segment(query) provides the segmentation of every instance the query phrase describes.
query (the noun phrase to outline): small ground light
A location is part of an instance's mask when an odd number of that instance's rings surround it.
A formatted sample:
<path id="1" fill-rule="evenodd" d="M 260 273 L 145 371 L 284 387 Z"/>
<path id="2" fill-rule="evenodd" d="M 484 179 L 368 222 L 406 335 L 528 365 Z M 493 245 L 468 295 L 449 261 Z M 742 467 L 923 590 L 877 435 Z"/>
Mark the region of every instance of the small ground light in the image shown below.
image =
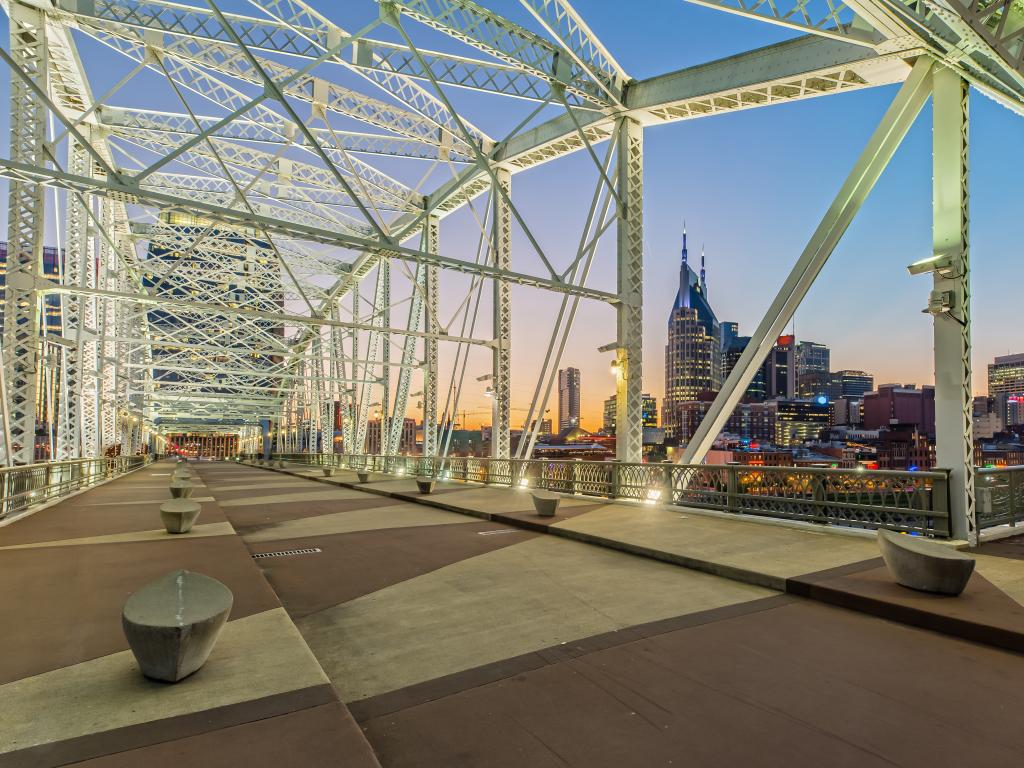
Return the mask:
<path id="1" fill-rule="evenodd" d="M 661 496 L 661 492 L 658 490 L 651 490 L 647 492 L 646 503 L 653 504 L 659 500 Z"/>
<path id="2" fill-rule="evenodd" d="M 529 486 L 529 481 L 525 479 L 519 481 L 519 487 L 524 488 L 530 487 Z"/>

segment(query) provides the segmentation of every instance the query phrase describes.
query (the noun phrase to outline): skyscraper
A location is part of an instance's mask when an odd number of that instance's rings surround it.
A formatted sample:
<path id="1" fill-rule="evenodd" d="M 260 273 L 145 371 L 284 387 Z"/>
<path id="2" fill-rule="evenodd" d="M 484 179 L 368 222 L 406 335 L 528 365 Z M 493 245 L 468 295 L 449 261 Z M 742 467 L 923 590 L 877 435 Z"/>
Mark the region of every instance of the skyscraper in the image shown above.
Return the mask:
<path id="1" fill-rule="evenodd" d="M 826 345 L 810 341 L 801 341 L 797 344 L 796 355 L 796 394 L 801 398 L 816 398 L 820 396 L 828 396 L 831 381 L 830 364 L 830 349 Z"/>
<path id="2" fill-rule="evenodd" d="M 580 370 L 571 367 L 559 370 L 559 432 L 579 426 L 580 420 Z"/>
<path id="3" fill-rule="evenodd" d="M 766 388 L 766 395 L 768 399 L 782 398 L 796 398 L 796 349 L 795 338 L 792 334 L 778 337 L 776 344 L 769 353 L 768 357 L 764 365 Z"/>
<path id="4" fill-rule="evenodd" d="M 668 319 L 668 337 L 665 356 L 665 394 L 662 413 L 662 423 L 668 437 L 676 437 L 679 421 L 678 404 L 696 399 L 699 394 L 718 391 L 721 386 L 721 331 L 719 322 L 708 302 L 704 255 L 702 251 L 700 274 L 696 273 L 688 264 L 687 236 L 684 225 L 679 284 L 676 298 Z"/>
<path id="5" fill-rule="evenodd" d="M 988 364 L 988 392 L 989 396 L 1004 395 L 1024 395 L 1024 353 L 996 357 L 993 363 Z"/>
<path id="6" fill-rule="evenodd" d="M 604 401 L 602 430 L 607 434 L 615 434 L 616 427 L 617 401 L 617 396 L 613 394 Z M 647 393 L 642 393 L 642 416 L 643 426 L 648 428 L 657 427 L 657 403 L 656 398 Z"/>
<path id="7" fill-rule="evenodd" d="M 723 343 L 723 373 L 722 378 L 724 382 L 738 363 L 741 356 L 750 342 L 750 336 L 733 335 L 727 344 Z M 760 366 L 746 389 L 743 399 L 744 402 L 763 402 L 766 397 L 765 374 L 764 366 Z M 723 329 L 728 325 L 737 325 L 733 323 L 723 324 Z"/>

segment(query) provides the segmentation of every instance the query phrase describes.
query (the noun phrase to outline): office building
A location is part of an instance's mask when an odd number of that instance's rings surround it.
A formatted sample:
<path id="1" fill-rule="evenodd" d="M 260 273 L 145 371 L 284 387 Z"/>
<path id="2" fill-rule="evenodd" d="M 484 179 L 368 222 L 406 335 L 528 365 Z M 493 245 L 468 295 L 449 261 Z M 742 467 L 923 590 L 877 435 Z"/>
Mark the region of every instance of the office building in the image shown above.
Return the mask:
<path id="1" fill-rule="evenodd" d="M 60 335 L 62 331 L 62 302 L 61 295 L 51 293 L 44 296 L 45 316 L 45 328 L 47 334 Z M 42 268 L 43 275 L 53 283 L 59 284 L 63 270 L 63 264 L 65 255 L 64 250 L 53 247 L 43 247 L 42 252 L 43 261 Z M 2 330 L 6 298 L 5 293 L 7 265 L 8 245 L 6 241 L 0 241 L 0 328 Z"/>
<path id="2" fill-rule="evenodd" d="M 801 341 L 797 343 L 796 354 L 797 376 L 813 372 L 826 373 L 830 371 L 830 348 L 826 345 L 810 341 Z"/>
<path id="3" fill-rule="evenodd" d="M 796 394 L 796 348 L 795 337 L 791 335 L 785 335 L 778 338 L 775 345 L 769 353 L 764 365 L 766 388 L 766 395 L 767 399 L 786 398 L 794 398 Z"/>
<path id="4" fill-rule="evenodd" d="M 877 390 L 865 394 L 863 400 L 863 427 L 868 430 L 877 429 L 889 429 L 898 425 L 913 426 L 921 433 L 931 438 L 935 437 L 935 392 L 933 386 L 924 386 L 919 389 L 914 385 L 885 384 L 879 386 Z"/>
<path id="5" fill-rule="evenodd" d="M 988 392 L 989 396 L 1004 395 L 1024 395 L 1024 353 L 996 357 L 993 363 L 988 364 Z"/>
<path id="6" fill-rule="evenodd" d="M 570 367 L 559 371 L 559 432 L 579 426 L 580 422 L 580 370 Z"/>
<path id="7" fill-rule="evenodd" d="M 687 236 L 684 228 L 678 291 L 668 321 L 668 330 L 665 354 L 665 394 L 663 402 L 662 423 L 668 437 L 676 437 L 679 424 L 678 405 L 696 399 L 699 395 L 719 391 L 722 379 L 722 357 L 720 324 L 708 301 L 706 276 L 703 252 L 699 274 L 691 268 L 688 261 Z"/>
<path id="8" fill-rule="evenodd" d="M 642 427 L 647 428 L 653 428 L 658 426 L 657 409 L 657 403 L 656 398 L 645 392 L 642 396 Z M 617 395 L 613 395 L 604 401 L 602 430 L 605 434 L 615 435 L 616 425 Z"/>
<path id="9" fill-rule="evenodd" d="M 828 393 L 830 399 L 834 400 L 845 397 L 852 398 L 862 398 L 864 394 L 874 389 L 874 379 L 872 375 L 866 372 L 858 370 L 839 370 L 831 373 L 830 389 Z"/>
<path id="10" fill-rule="evenodd" d="M 723 382 L 728 378 L 750 341 L 750 336 L 732 335 L 727 346 L 723 344 Z M 763 402 L 766 396 L 765 375 L 764 365 L 758 367 L 756 373 L 747 387 L 742 402 Z M 732 322 L 726 325 L 737 325 Z"/>

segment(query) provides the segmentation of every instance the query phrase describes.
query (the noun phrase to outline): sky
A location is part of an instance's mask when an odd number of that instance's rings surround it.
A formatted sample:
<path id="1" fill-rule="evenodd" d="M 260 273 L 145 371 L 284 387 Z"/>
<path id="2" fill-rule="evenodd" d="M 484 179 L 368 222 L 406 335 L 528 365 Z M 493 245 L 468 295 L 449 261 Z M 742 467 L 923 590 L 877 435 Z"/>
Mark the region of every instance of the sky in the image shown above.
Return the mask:
<path id="1" fill-rule="evenodd" d="M 644 390 L 662 398 L 666 323 L 676 289 L 683 222 L 689 231 L 691 260 L 705 247 L 710 301 L 721 321 L 738 321 L 743 335 L 752 333 L 897 90 L 891 86 L 649 128 L 645 135 L 644 243 Z M 863 369 L 874 374 L 877 382 L 932 383 L 931 318 L 923 313 L 931 280 L 907 275 L 906 265 L 931 253 L 931 112 L 925 109 L 798 311 L 793 325 L 797 337 L 831 346 L 833 368 Z M 971 92 L 971 192 L 975 393 L 985 392 L 985 366 L 996 355 L 1023 351 L 1018 329 L 1020 241 L 1012 224 L 1019 213 L 1024 154 L 1008 150 L 1020 142 L 1023 120 L 978 92 Z M 791 38 L 791 31 L 674 0 L 626 4 L 595 0 L 578 0 L 573 4 L 626 71 L 638 80 Z M 514 176 L 513 200 L 540 245 L 555 264 L 568 265 L 574 254 L 597 177 L 590 157 L 583 151 Z M 615 339 L 615 312 L 605 304 L 583 301 L 560 365 L 581 368 L 583 427 L 599 429 L 603 400 L 615 391 L 609 354 L 596 349 Z M 531 288 L 513 288 L 513 425 L 518 427 L 533 393 L 558 304 L 557 297 Z M 533 105 L 460 92 L 452 100 L 470 120 L 494 136 L 503 136 Z M 459 409 L 469 426 L 490 422 L 490 402 L 476 378 L 489 372 L 489 353 L 481 348 L 472 350 Z M 441 253 L 472 259 L 480 231 L 466 208 L 443 221 Z M 169 92 L 150 88 L 142 76 L 125 88 L 123 102 L 181 111 Z M 354 30 L 377 13 L 370 0 L 353 0 L 342 11 L 325 2 L 315 4 L 339 24 Z M 93 92 L 100 93 L 131 68 L 122 58 L 113 66 L 97 66 L 102 53 L 83 44 L 83 57 L 94 76 Z M 615 283 L 614 230 L 601 241 L 590 285 L 611 290 Z M 542 275 L 542 267 L 519 226 L 513 232 L 513 269 Z M 434 32 L 406 22 L 418 45 L 479 56 Z M 458 278 L 443 283 L 442 318 L 452 314 L 463 299 Z M 503 1 L 483 3 L 536 30 L 517 3 Z M 480 303 L 477 335 L 490 334 L 489 290 Z M 442 393 L 453 364 L 451 346 L 441 344 Z M 239 2 L 226 7 L 255 15 L 256 9 Z M 427 190 L 444 179 L 443 169 L 424 184 Z M 548 415 L 557 419 L 556 396 L 553 392 Z M 380 29 L 378 37 L 398 40 Z"/>

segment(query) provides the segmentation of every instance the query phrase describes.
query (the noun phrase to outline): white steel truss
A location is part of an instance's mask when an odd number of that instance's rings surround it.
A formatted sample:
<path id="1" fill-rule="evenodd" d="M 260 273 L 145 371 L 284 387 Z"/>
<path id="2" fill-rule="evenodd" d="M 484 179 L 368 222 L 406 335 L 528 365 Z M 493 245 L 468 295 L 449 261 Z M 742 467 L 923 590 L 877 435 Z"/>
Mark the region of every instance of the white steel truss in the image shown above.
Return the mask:
<path id="1" fill-rule="evenodd" d="M 164 0 L 0 0 L 12 23 L 3 58 L 11 83 L 11 141 L 0 168 L 9 185 L 8 258 L 1 386 L 5 463 L 26 463 L 49 451 L 62 458 L 139 451 L 152 435 L 184 429 L 237 430 L 246 449 L 400 451 L 407 413 L 422 413 L 424 455 L 444 455 L 450 441 L 470 348 L 484 346 L 491 354 L 492 456 L 512 456 L 512 285 L 558 294 L 562 302 L 516 456 L 531 448 L 580 299 L 609 304 L 616 321 L 618 459 L 639 461 L 642 437 L 643 138 L 646 127 L 899 83 L 900 92 L 683 457 L 701 460 L 772 340 L 798 304 L 930 94 L 935 104 L 935 250 L 958 268 L 935 277 L 935 290 L 955 309 L 935 318 L 939 461 L 950 469 L 956 534 L 970 538 L 974 529 L 970 434 L 970 283 L 967 198 L 967 92 L 971 86 L 1024 113 L 1024 7 L 1019 2 L 947 0 L 689 0 L 701 6 L 788 28 L 800 36 L 769 47 L 638 81 L 631 78 L 569 0 L 521 0 L 521 25 L 472 0 L 379 0 L 376 19 L 350 27 L 345 9 L 297 0 L 250 0 L 252 15 L 222 12 L 215 1 L 192 5 Z M 597 185 L 576 253 L 564 264 L 542 249 L 514 199 L 512 176 L 580 150 L 593 158 Z M 496 138 L 456 107 L 456 92 L 516 104 L 524 117 Z M 481 231 L 475 260 L 446 254 L 440 230 L 447 215 L 467 209 Z M 617 281 L 613 291 L 586 285 L 600 237 L 615 227 Z M 122 67 L 107 93 L 94 97 L 80 41 L 104 52 L 104 66 Z M 47 226 L 59 228 L 63 252 L 56 280 L 43 275 L 42 248 Z M 160 110 L 124 102 L 137 81 L 166 97 Z M 414 45 L 410 30 L 418 25 L 444 41 L 443 51 Z M 482 294 L 491 304 L 491 333 L 475 328 Z M 60 331 L 55 333 L 42 322 L 54 296 L 59 303 Z M 442 296 L 459 306 L 453 318 L 443 317 Z"/>

